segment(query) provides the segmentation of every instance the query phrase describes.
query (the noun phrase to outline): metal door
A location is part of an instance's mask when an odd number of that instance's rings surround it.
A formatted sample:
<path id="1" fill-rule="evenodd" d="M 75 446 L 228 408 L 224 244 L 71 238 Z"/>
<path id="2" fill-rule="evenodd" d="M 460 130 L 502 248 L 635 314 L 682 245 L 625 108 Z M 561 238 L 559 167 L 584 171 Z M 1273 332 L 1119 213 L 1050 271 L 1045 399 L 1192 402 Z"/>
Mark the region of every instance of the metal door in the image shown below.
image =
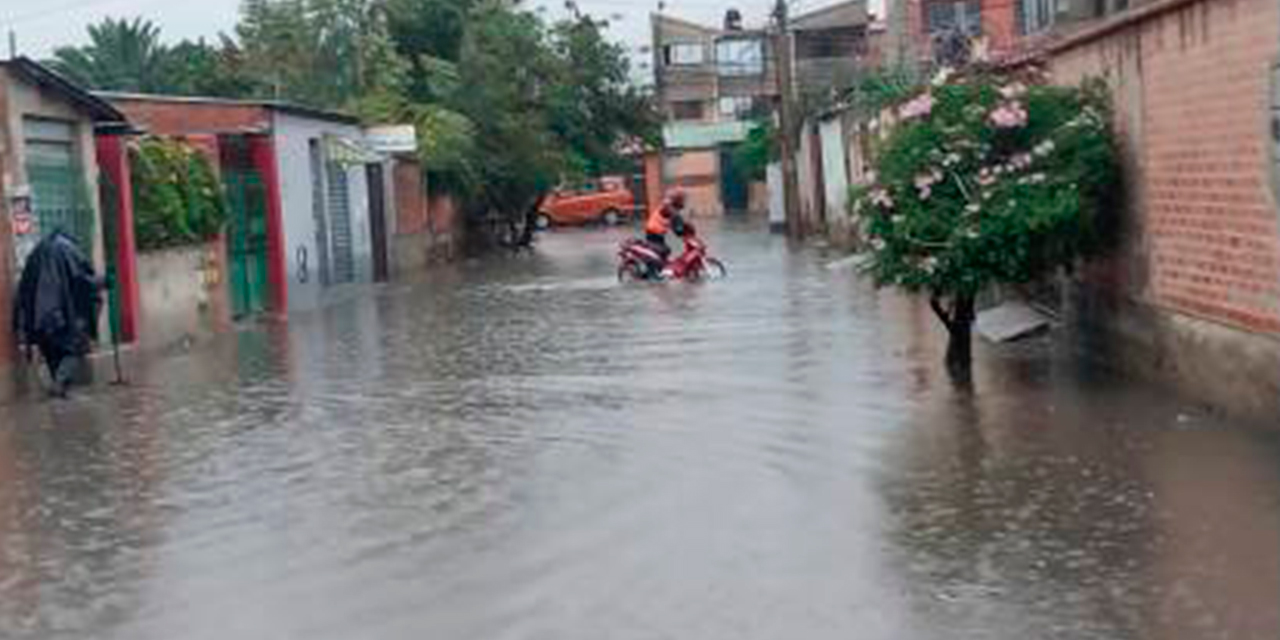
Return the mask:
<path id="1" fill-rule="evenodd" d="M 348 178 L 345 167 L 336 162 L 330 161 L 326 163 L 328 202 L 332 248 L 332 279 L 334 283 L 348 283 L 354 281 L 355 272 Z"/>
<path id="2" fill-rule="evenodd" d="M 375 163 L 366 164 L 366 180 L 369 196 L 369 215 L 372 243 L 374 278 L 375 282 L 385 282 L 389 279 L 388 240 L 386 225 L 385 196 L 386 186 L 384 180 L 383 165 Z"/>
<path id="3" fill-rule="evenodd" d="M 228 266 L 233 315 L 238 318 L 266 310 L 268 287 L 267 269 L 266 192 L 260 175 L 255 170 L 240 168 L 224 168 L 223 175 L 229 209 Z"/>
<path id="4" fill-rule="evenodd" d="M 737 146 L 725 145 L 720 148 L 719 156 L 720 162 L 720 194 L 725 213 L 738 214 L 745 213 L 749 204 L 749 196 L 748 185 L 741 171 L 734 163 L 734 152 Z"/>

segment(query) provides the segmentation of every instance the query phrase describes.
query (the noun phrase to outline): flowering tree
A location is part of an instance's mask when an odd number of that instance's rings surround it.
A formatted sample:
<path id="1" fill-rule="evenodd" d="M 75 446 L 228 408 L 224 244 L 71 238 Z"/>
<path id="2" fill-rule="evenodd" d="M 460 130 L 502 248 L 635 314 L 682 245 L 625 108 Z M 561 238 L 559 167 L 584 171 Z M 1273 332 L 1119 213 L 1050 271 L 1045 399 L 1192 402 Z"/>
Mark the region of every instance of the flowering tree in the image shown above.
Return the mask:
<path id="1" fill-rule="evenodd" d="M 1075 89 L 1038 84 L 1033 76 L 1020 78 L 980 74 L 950 79 L 945 73 L 924 91 L 898 108 L 895 128 L 876 151 L 871 184 L 855 188 L 852 207 L 868 235 L 871 250 L 868 268 L 878 283 L 929 294 L 933 310 L 949 331 L 948 366 L 968 367 L 976 295 L 994 283 L 1025 283 L 1067 264 L 1096 245 L 1096 218 L 1116 178 L 1116 162 L 1108 120 L 1105 87 L 1093 81 Z"/>

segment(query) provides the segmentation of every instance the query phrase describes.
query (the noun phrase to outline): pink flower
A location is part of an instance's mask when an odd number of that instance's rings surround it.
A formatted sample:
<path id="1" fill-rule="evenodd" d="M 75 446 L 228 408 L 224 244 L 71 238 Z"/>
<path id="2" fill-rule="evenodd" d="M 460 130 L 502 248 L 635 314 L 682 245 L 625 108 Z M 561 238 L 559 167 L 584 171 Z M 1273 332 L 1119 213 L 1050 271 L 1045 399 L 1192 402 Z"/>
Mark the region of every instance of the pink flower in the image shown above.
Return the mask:
<path id="1" fill-rule="evenodd" d="M 1011 163 L 1015 169 L 1025 169 L 1031 166 L 1033 159 L 1031 155 L 1026 153 L 1020 153 L 1015 155 L 1011 159 Z"/>
<path id="2" fill-rule="evenodd" d="M 927 117 L 931 112 L 934 105 L 934 101 L 931 94 L 925 93 L 910 101 L 901 107 L 899 113 L 900 117 L 906 120 Z"/>
<path id="3" fill-rule="evenodd" d="M 885 189 L 878 188 L 871 191 L 869 198 L 871 203 L 879 207 L 887 209 L 891 209 L 894 207 L 894 203 L 890 195 Z"/>
<path id="4" fill-rule="evenodd" d="M 999 89 L 1000 95 L 1006 99 L 1011 100 L 1019 97 L 1025 94 L 1027 90 L 1026 86 L 1019 82 L 1015 82 Z"/>
<path id="5" fill-rule="evenodd" d="M 1022 106 L 1015 102 L 1009 102 L 999 106 L 990 114 L 989 119 L 997 128 L 1002 128 L 1007 129 L 1024 127 L 1027 122 L 1027 112 Z"/>

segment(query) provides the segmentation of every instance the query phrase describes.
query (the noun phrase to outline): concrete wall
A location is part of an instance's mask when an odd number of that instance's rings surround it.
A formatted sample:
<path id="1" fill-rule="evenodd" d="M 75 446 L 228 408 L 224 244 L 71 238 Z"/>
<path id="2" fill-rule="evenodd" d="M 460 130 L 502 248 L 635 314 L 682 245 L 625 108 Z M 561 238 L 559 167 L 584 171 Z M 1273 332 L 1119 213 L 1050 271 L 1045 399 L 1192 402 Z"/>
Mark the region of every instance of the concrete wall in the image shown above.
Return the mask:
<path id="1" fill-rule="evenodd" d="M 781 165 L 779 162 L 772 162 L 766 168 L 766 186 L 768 194 L 768 217 L 771 230 L 778 231 L 785 230 L 786 224 L 783 177 Z"/>
<path id="2" fill-rule="evenodd" d="M 23 121 L 24 116 L 38 116 L 74 123 L 76 143 L 84 173 L 84 184 L 90 204 L 95 212 L 101 211 L 98 199 L 96 152 L 93 137 L 92 123 L 69 103 L 15 76 L 7 68 L 0 68 L 0 370 L 10 364 L 15 354 L 14 342 L 10 327 L 12 296 L 25 257 L 40 239 L 36 235 L 16 236 L 12 234 L 10 202 L 13 197 L 31 195 L 25 163 L 25 143 Z M 88 239 L 92 247 L 93 260 L 99 271 L 103 268 L 102 226 L 98 218 L 94 225 L 95 237 Z M 7 380 L 0 380 L 0 399 L 11 393 Z"/>
<path id="3" fill-rule="evenodd" d="M 278 171 L 280 176 L 289 311 L 315 309 L 323 300 L 326 287 L 321 283 L 319 259 L 322 253 L 317 245 L 316 226 L 314 215 L 310 152 L 310 140 L 322 141 L 327 134 L 358 140 L 363 134 L 358 126 L 274 112 L 273 117 L 273 133 Z M 372 248 L 368 212 L 368 190 L 364 165 L 353 165 L 346 169 L 350 198 L 352 234 L 356 282 L 372 282 Z M 303 270 L 301 258 L 306 255 L 307 268 Z M 325 236 L 331 241 L 332 233 Z"/>
<path id="4" fill-rule="evenodd" d="M 32 116 L 70 122 L 75 128 L 75 142 L 80 164 L 84 171 L 84 184 L 89 202 L 94 211 L 100 213 L 98 178 L 92 122 L 70 103 L 15 76 L 9 70 L 0 68 L 0 83 L 6 86 L 7 117 L 4 123 L 6 144 L 2 152 L 6 158 L 3 177 L 4 191 L 10 198 L 30 194 L 25 161 L 24 118 Z M 91 246 L 95 265 L 101 270 L 103 264 L 102 225 L 95 213 L 94 237 L 87 240 Z M 19 271 L 25 257 L 38 241 L 38 236 L 13 237 L 17 268 Z M 8 201 L 3 204 L 8 212 Z"/>
<path id="5" fill-rule="evenodd" d="M 720 196 L 718 151 L 714 150 L 693 150 L 678 152 L 668 152 L 665 157 L 663 170 L 665 181 L 669 184 L 679 186 L 686 192 L 687 200 L 686 210 L 688 215 L 695 217 L 722 216 L 724 209 Z"/>
<path id="6" fill-rule="evenodd" d="M 230 303 L 226 283 L 225 245 L 221 239 L 201 245 L 143 252 L 137 256 L 140 290 L 140 298 L 138 346 L 144 350 L 161 349 L 186 341 L 198 340 L 231 327 Z"/>
<path id="7" fill-rule="evenodd" d="M 825 219 L 829 221 L 846 216 L 849 187 L 849 174 L 846 142 L 841 118 L 837 117 L 819 123 L 819 138 L 821 145 L 824 196 L 824 202 L 826 209 Z"/>
<path id="8" fill-rule="evenodd" d="M 1124 13 L 1056 45 L 1050 52 L 1053 79 L 1069 84 L 1087 76 L 1105 76 L 1112 86 L 1127 182 L 1123 244 L 1115 253 L 1086 267 L 1068 307 L 1079 322 L 1084 347 L 1126 367 L 1167 379 L 1210 402 L 1275 424 L 1280 411 L 1280 226 L 1271 175 L 1271 73 L 1280 51 L 1280 8 L 1274 0 L 1164 0 Z"/>

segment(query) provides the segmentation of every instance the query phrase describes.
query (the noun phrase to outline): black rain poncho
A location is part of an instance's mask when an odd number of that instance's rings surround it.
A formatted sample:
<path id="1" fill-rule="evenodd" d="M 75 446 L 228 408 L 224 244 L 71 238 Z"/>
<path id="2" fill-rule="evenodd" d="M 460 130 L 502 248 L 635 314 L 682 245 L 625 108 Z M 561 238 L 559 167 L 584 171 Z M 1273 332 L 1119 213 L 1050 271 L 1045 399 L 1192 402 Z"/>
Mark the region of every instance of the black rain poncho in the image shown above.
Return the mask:
<path id="1" fill-rule="evenodd" d="M 98 314 L 101 306 L 101 281 L 97 278 L 92 264 L 71 237 L 60 231 L 56 231 L 39 243 L 26 260 L 19 282 L 13 321 L 14 335 L 29 350 L 33 345 L 40 349 L 56 382 L 59 363 L 68 356 L 82 356 L 88 353 L 91 339 L 97 339 Z"/>

